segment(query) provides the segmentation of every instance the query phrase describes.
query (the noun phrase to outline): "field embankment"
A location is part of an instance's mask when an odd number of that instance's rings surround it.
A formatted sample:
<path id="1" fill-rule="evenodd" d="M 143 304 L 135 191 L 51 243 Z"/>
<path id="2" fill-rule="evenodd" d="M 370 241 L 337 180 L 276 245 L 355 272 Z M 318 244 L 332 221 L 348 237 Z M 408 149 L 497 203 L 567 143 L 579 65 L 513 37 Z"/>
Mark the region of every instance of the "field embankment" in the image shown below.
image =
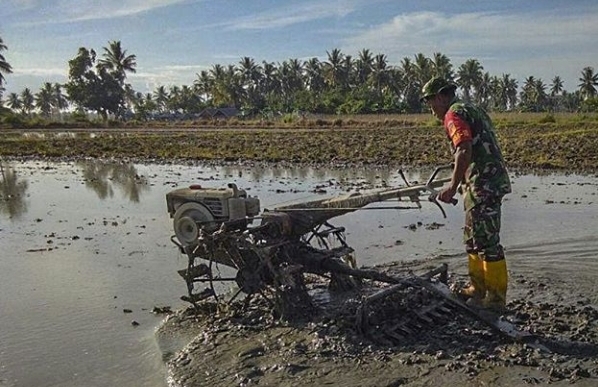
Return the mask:
<path id="1" fill-rule="evenodd" d="M 426 115 L 413 116 L 370 116 L 299 119 L 290 122 L 252 121 L 220 121 L 212 123 L 162 123 L 152 126 L 147 124 L 116 127 L 74 128 L 62 128 L 0 129 L 0 156 L 11 157 L 70 158 L 89 157 L 163 161 L 176 161 L 279 162 L 345 165 L 362 164 L 425 165 L 443 164 L 451 161 L 450 147 L 440 124 Z M 511 113 L 493 116 L 506 161 L 510 168 L 529 168 L 598 171 L 598 116 L 568 114 L 556 115 Z"/>

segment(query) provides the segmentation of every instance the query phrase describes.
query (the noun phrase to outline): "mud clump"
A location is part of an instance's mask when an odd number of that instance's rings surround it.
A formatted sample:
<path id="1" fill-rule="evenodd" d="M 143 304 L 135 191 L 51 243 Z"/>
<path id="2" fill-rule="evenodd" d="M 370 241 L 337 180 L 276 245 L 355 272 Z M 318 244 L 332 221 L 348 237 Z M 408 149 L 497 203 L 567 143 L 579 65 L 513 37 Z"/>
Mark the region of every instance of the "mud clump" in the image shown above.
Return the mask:
<path id="1" fill-rule="evenodd" d="M 502 317 L 522 331 L 533 333 L 539 340 L 521 344 L 497 334 L 483 323 L 446 305 L 441 298 L 423 289 L 408 287 L 364 308 L 363 298 L 383 289 L 378 284 L 366 284 L 358 291 L 340 294 L 328 294 L 322 284 L 310 283 L 310 291 L 316 304 L 315 313 L 297 321 L 287 322 L 273 319 L 270 305 L 261 297 L 255 297 L 243 306 L 242 301 L 223 308 L 210 301 L 168 316 L 157 334 L 169 371 L 169 383 L 174 386 L 251 386 L 319 386 L 323 385 L 372 386 L 432 385 L 441 380 L 443 384 L 510 386 L 530 385 L 597 385 L 598 375 L 598 310 L 589 304 L 578 300 L 571 304 L 540 302 L 517 298 L 509 302 L 507 313 Z M 519 295 L 537 290 L 539 284 L 521 279 L 513 282 Z M 464 279 L 453 276 L 448 281 L 454 284 Z M 559 291 L 543 284 L 542 291 Z M 172 342 L 186 343 L 174 350 Z"/>

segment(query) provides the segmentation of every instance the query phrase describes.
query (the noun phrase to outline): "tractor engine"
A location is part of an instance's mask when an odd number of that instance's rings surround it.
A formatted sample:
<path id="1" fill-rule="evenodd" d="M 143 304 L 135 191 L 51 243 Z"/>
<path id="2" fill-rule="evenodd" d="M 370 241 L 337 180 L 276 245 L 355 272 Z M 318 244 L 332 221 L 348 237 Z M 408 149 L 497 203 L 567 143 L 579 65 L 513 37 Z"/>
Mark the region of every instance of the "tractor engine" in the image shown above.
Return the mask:
<path id="1" fill-rule="evenodd" d="M 175 234 L 182 246 L 190 245 L 197 241 L 201 228 L 210 233 L 218 230 L 223 222 L 238 219 L 247 219 L 251 223 L 251 217 L 257 216 L 260 211 L 260 203 L 258 198 L 248 196 L 245 190 L 240 189 L 233 183 L 229 183 L 226 188 L 204 188 L 199 185 L 192 185 L 187 188 L 177 189 L 166 194 L 167 208 L 170 216 L 173 220 L 173 226 Z"/>

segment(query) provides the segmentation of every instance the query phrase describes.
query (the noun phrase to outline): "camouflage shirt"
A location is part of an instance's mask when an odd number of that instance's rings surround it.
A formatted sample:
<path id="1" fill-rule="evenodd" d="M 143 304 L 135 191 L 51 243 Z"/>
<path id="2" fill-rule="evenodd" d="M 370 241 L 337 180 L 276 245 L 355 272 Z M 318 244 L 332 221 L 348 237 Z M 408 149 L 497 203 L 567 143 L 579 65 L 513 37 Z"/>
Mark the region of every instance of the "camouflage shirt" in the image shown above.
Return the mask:
<path id="1" fill-rule="evenodd" d="M 502 154 L 497 140 L 492 121 L 484 110 L 473 105 L 455 99 L 452 103 L 444 117 L 444 126 L 454 151 L 462 141 L 472 141 L 472 157 L 471 162 L 466 172 L 464 182 L 468 191 L 477 199 L 481 199 L 493 197 L 500 197 L 511 192 L 511 185 Z"/>

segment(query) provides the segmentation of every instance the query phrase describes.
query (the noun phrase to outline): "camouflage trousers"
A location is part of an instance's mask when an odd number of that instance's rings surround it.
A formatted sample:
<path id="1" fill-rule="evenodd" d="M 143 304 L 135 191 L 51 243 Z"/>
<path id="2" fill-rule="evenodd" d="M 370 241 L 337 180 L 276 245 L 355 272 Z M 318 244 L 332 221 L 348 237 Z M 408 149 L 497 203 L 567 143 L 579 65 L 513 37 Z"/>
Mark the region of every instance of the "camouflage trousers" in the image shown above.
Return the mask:
<path id="1" fill-rule="evenodd" d="M 500 243 L 501 211 L 502 197 L 478 198 L 474 198 L 471 193 L 466 191 L 464 195 L 465 216 L 464 237 L 464 241 L 467 253 L 477 254 L 485 261 L 499 261 L 505 258 L 503 248 Z"/>

